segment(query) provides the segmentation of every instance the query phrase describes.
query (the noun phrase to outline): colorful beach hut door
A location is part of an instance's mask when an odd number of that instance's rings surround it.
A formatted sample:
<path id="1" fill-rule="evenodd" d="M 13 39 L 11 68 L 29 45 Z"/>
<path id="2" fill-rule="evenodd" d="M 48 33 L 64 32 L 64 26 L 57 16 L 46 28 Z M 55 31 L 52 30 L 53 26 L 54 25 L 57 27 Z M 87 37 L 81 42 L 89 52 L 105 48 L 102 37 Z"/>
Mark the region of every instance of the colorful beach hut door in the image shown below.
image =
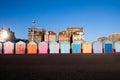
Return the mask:
<path id="1" fill-rule="evenodd" d="M 48 52 L 48 44 L 44 42 L 40 42 L 42 43 L 39 43 L 39 54 L 47 54 Z"/>
<path id="2" fill-rule="evenodd" d="M 20 41 L 16 43 L 16 54 L 25 54 L 25 43 L 21 41 Z"/>
<path id="3" fill-rule="evenodd" d="M 83 54 L 91 54 L 92 52 L 92 44 L 89 42 L 84 42 L 82 46 L 83 52 Z"/>
<path id="4" fill-rule="evenodd" d="M 72 43 L 72 53 L 81 53 L 81 43 Z"/>
<path id="5" fill-rule="evenodd" d="M 28 43 L 27 48 L 27 53 L 30 54 L 37 54 L 37 44 L 33 41 L 32 41 Z"/>
<path id="6" fill-rule="evenodd" d="M 108 40 L 106 41 L 104 41 L 104 53 L 113 53 L 113 42 Z"/>
<path id="7" fill-rule="evenodd" d="M 105 49 L 104 47 L 105 51 L 104 49 L 105 53 L 112 53 L 113 51 L 112 44 L 105 44 Z"/>
<path id="8" fill-rule="evenodd" d="M 0 54 L 2 54 L 2 43 L 0 43 Z"/>
<path id="9" fill-rule="evenodd" d="M 14 43 L 13 43 L 9 41 L 7 42 L 5 42 L 4 45 L 4 54 L 13 54 L 14 52 Z"/>
<path id="10" fill-rule="evenodd" d="M 64 42 L 60 44 L 61 52 L 62 53 L 70 53 L 70 43 L 66 42 Z"/>
<path id="11" fill-rule="evenodd" d="M 94 54 L 99 53 L 103 53 L 102 48 L 103 50 L 102 46 L 102 42 L 94 42 L 93 45 L 93 50 Z"/>
<path id="12" fill-rule="evenodd" d="M 50 54 L 53 53 L 59 53 L 59 43 L 55 42 L 50 42 L 49 46 Z"/>
<path id="13" fill-rule="evenodd" d="M 116 53 L 120 53 L 120 41 L 116 41 L 118 42 L 115 42 L 114 46 L 115 48 Z"/>

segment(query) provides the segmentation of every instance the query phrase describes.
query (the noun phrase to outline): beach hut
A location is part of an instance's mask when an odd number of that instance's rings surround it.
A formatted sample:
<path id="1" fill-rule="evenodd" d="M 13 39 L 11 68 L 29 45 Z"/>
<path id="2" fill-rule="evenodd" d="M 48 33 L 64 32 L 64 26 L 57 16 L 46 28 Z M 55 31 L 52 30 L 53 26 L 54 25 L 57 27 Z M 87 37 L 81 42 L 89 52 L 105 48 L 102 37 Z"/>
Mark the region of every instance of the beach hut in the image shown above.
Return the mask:
<path id="1" fill-rule="evenodd" d="M 94 42 L 93 43 L 93 52 L 94 54 L 101 53 L 99 54 L 103 53 L 103 47 L 102 42 L 98 41 Z"/>
<path id="2" fill-rule="evenodd" d="M 77 42 L 73 42 L 72 45 L 72 53 L 81 53 L 81 44 L 83 43 Z"/>
<path id="3" fill-rule="evenodd" d="M 113 53 L 113 42 L 111 41 L 106 40 L 108 41 L 104 41 L 104 53 Z"/>
<path id="4" fill-rule="evenodd" d="M 70 43 L 68 42 L 62 42 L 61 41 L 60 46 L 61 53 L 70 53 Z"/>
<path id="5" fill-rule="evenodd" d="M 27 45 L 27 54 L 37 54 L 37 45 L 34 41 L 30 41 Z"/>
<path id="6" fill-rule="evenodd" d="M 9 41 L 7 42 L 5 42 L 4 45 L 4 54 L 14 54 L 14 43 L 13 43 Z"/>
<path id="7" fill-rule="evenodd" d="M 114 48 L 116 53 L 120 53 L 120 41 L 116 41 L 115 43 L 114 41 Z"/>
<path id="8" fill-rule="evenodd" d="M 44 42 L 40 42 L 39 45 L 39 49 L 37 50 L 39 50 L 38 54 L 48 54 L 48 43 Z"/>
<path id="9" fill-rule="evenodd" d="M 86 54 L 92 54 L 92 43 L 90 42 L 83 42 L 82 46 L 82 50 L 83 52 L 81 53 Z"/>
<path id="10" fill-rule="evenodd" d="M 3 50 L 2 44 L 1 42 L 0 45 L 0 54 L 2 54 L 2 48 Z"/>
<path id="11" fill-rule="evenodd" d="M 50 42 L 49 45 L 49 53 L 52 54 L 56 53 L 59 54 L 59 43 L 55 42 Z"/>
<path id="12" fill-rule="evenodd" d="M 25 42 L 20 41 L 16 43 L 15 50 L 16 53 L 14 54 L 25 54 L 26 45 Z"/>

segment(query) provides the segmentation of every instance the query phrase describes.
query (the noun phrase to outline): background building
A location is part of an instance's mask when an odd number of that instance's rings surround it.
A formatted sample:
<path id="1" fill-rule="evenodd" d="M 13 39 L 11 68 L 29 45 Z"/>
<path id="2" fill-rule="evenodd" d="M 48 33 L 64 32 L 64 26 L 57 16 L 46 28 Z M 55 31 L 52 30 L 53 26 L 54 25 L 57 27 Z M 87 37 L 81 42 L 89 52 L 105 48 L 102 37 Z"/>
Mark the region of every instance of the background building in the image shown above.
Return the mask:
<path id="1" fill-rule="evenodd" d="M 72 37 L 72 42 L 79 41 L 84 41 L 84 33 L 80 31 L 75 31 L 77 32 L 73 32 Z"/>
<path id="2" fill-rule="evenodd" d="M 14 42 L 16 38 L 15 37 L 14 32 L 11 31 L 10 28 L 5 29 L 1 28 L 0 29 L 0 42 L 10 41 Z"/>
<path id="3" fill-rule="evenodd" d="M 29 41 L 32 41 L 33 40 L 37 42 L 45 41 L 46 42 L 52 42 L 57 40 L 56 35 L 56 33 L 52 31 L 47 31 L 43 29 L 39 28 L 34 27 L 36 26 L 31 26 L 33 27 L 29 28 L 29 32 L 28 30 L 29 34 L 28 32 L 29 36 Z M 59 32 L 58 37 L 58 41 L 61 42 L 66 41 L 71 43 L 75 41 L 84 41 L 84 32 L 82 27 L 70 27 L 72 28 L 67 28 L 67 30 L 65 31 Z"/>
<path id="4" fill-rule="evenodd" d="M 107 37 L 101 37 L 96 40 L 98 41 L 103 41 L 107 40 L 114 41 L 120 41 L 120 33 L 114 33 L 112 34 L 111 34 Z"/>
<path id="5" fill-rule="evenodd" d="M 106 40 L 109 40 L 108 37 L 101 37 L 97 39 L 97 41 L 101 41 L 102 42 Z"/>
<path id="6" fill-rule="evenodd" d="M 30 41 L 34 40 L 36 42 L 40 42 L 44 40 L 44 31 L 46 30 L 39 28 L 38 28 L 34 26 L 30 27 L 32 28 L 28 28 L 29 40 Z"/>
<path id="7" fill-rule="evenodd" d="M 120 33 L 115 33 L 110 35 L 108 36 L 110 37 L 108 37 L 110 41 L 120 41 Z"/>
<path id="8" fill-rule="evenodd" d="M 56 41 L 56 33 L 52 31 L 45 31 L 44 34 L 44 41 L 47 42 L 52 42 Z"/>
<path id="9" fill-rule="evenodd" d="M 70 42 L 70 34 L 65 31 L 61 31 L 63 32 L 59 32 L 58 38 L 59 42 L 61 42 L 65 41 Z"/>
<path id="10" fill-rule="evenodd" d="M 70 27 L 72 28 L 67 28 L 67 33 L 70 34 L 70 42 L 79 41 L 84 41 L 84 32 L 83 27 Z"/>
<path id="11" fill-rule="evenodd" d="M 72 33 L 78 31 L 83 32 L 83 27 L 69 27 L 68 29 L 67 27 L 67 32 L 70 33 Z"/>

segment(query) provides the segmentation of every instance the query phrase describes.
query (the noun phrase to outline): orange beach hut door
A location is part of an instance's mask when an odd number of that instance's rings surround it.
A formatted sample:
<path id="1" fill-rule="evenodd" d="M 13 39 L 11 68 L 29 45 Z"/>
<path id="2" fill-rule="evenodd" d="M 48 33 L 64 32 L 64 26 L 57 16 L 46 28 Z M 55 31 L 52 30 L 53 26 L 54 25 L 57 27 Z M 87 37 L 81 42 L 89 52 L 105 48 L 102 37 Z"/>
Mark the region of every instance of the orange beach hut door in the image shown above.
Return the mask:
<path id="1" fill-rule="evenodd" d="M 82 44 L 83 54 L 92 54 L 92 43 L 90 42 L 85 42 Z"/>
<path id="2" fill-rule="evenodd" d="M 37 54 L 37 44 L 33 41 L 32 41 L 28 43 L 27 48 L 27 53 L 30 54 Z"/>

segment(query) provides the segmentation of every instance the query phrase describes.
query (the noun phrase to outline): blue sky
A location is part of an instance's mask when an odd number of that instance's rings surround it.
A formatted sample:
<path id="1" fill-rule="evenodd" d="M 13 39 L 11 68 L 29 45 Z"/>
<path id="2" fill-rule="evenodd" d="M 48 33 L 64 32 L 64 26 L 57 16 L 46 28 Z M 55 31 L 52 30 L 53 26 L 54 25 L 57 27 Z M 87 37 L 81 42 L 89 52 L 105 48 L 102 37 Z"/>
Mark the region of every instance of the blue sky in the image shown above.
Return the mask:
<path id="1" fill-rule="evenodd" d="M 44 28 L 47 30 L 51 30 L 56 32 L 65 30 L 68 28 L 66 27 L 78 26 L 83 27 L 85 32 L 85 40 L 88 41 L 92 41 L 90 42 L 97 40 L 97 38 L 104 36 L 107 36 L 112 33 L 119 32 L 120 34 L 120 1 L 118 0 L 18 0 L 0 0 L 0 26 L 4 28 L 6 28 L 10 27 L 15 33 L 16 38 L 24 38 L 28 39 L 28 26 L 29 28 L 32 24 L 32 20 L 36 20 L 35 26 L 42 27 L 40 28 Z"/>

